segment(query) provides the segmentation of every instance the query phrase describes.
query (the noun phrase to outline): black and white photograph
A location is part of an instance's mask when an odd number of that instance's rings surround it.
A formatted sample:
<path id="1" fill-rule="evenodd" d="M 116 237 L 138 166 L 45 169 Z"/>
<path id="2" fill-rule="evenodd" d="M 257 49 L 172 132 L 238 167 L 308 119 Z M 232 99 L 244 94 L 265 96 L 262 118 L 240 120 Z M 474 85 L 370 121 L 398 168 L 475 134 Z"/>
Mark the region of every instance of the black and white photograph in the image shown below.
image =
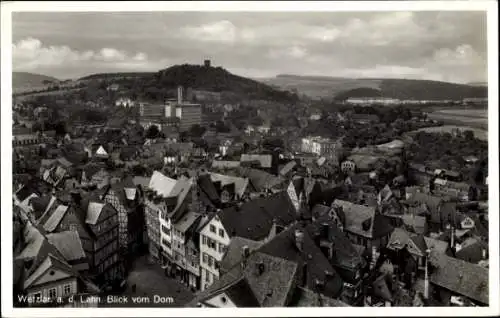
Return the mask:
<path id="1" fill-rule="evenodd" d="M 2 84 L 2 316 L 106 316 L 155 315 L 265 315 L 379 315 L 438 313 L 499 314 L 498 104 L 498 19 L 495 1 L 430 1 L 425 9 L 419 1 L 357 3 L 305 2 L 250 2 L 115 2 L 35 2 L 2 1 Z"/>

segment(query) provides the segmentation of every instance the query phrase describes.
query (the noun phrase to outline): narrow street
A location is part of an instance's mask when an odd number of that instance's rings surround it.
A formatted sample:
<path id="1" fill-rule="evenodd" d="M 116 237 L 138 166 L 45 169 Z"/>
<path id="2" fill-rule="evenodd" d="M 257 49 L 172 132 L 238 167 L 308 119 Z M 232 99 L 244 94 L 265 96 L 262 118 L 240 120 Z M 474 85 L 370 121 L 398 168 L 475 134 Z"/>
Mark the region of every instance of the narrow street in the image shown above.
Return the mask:
<path id="1" fill-rule="evenodd" d="M 127 283 L 126 290 L 119 296 L 127 296 L 127 302 L 118 304 L 103 304 L 103 307 L 182 307 L 194 297 L 194 294 L 185 286 L 175 279 L 170 277 L 165 276 L 164 272 L 159 264 L 153 264 L 149 263 L 147 255 L 142 255 L 135 261 L 127 279 Z M 148 299 L 150 301 L 143 301 L 133 302 L 132 297 Z"/>

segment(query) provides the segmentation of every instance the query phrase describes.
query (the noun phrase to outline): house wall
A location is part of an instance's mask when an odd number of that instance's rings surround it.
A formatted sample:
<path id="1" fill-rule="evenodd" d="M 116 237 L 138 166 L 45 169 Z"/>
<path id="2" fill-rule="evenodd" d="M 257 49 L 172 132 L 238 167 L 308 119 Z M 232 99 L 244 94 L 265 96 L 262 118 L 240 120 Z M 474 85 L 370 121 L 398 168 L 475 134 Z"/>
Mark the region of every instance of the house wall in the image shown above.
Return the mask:
<path id="1" fill-rule="evenodd" d="M 201 286 L 203 291 L 205 289 L 205 285 L 209 286 L 213 282 L 213 278 L 219 278 L 219 270 L 216 266 L 215 263 L 209 266 L 208 262 L 204 262 L 203 256 L 206 255 L 214 258 L 217 263 L 221 261 L 227 247 L 230 243 L 230 238 L 224 227 L 216 215 L 200 232 L 200 258 L 201 280 Z M 208 239 L 215 241 L 215 249 L 210 247 L 207 245 Z M 215 226 L 215 233 L 210 231 L 210 226 Z M 223 236 L 219 235 L 219 230 L 222 230 Z M 208 277 L 207 279 L 207 273 L 209 273 Z"/>
<path id="2" fill-rule="evenodd" d="M 28 296 L 35 296 L 36 293 L 40 292 L 42 297 L 47 298 L 49 297 L 49 290 L 55 287 L 56 291 L 56 297 L 63 297 L 75 294 L 77 293 L 77 281 L 76 277 L 68 277 L 70 278 L 59 280 L 54 282 L 50 282 L 27 289 L 26 292 Z M 64 285 L 69 285 L 71 289 L 69 294 L 65 295 L 64 292 Z"/>
<path id="3" fill-rule="evenodd" d="M 160 231 L 161 233 L 160 224 L 160 210 L 148 200 L 146 200 L 145 215 L 147 229 L 147 233 L 149 245 L 149 251 L 151 256 L 156 259 L 159 258 L 160 238 Z"/>

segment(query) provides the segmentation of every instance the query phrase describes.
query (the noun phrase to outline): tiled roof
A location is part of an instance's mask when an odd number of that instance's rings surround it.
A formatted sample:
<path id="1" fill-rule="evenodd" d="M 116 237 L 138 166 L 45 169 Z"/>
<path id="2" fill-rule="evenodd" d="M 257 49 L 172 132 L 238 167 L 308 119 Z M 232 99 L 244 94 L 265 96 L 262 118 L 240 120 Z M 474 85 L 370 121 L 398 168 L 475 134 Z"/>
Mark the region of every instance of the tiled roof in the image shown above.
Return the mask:
<path id="1" fill-rule="evenodd" d="M 345 268 L 349 268 L 353 269 L 358 267 L 360 268 L 364 266 L 365 262 L 361 255 L 342 231 L 338 228 L 330 217 L 323 217 L 307 226 L 307 230 L 312 238 L 313 236 L 321 234 L 321 226 L 328 225 L 327 237 L 321 238 L 329 242 L 333 243 L 334 255 L 331 263 L 335 266 L 339 266 Z"/>
<path id="2" fill-rule="evenodd" d="M 249 201 L 245 203 L 240 207 L 230 207 L 223 210 L 217 214 L 229 235 L 232 236 L 241 236 L 249 239 L 260 240 L 267 237 L 273 225 L 273 219 L 279 225 L 286 226 L 296 220 L 297 215 L 293 206 L 286 192 L 280 192 L 265 198 L 260 198 Z"/>
<path id="3" fill-rule="evenodd" d="M 294 281 L 299 268 L 296 262 L 287 260 L 262 253 L 256 252 L 249 257 L 247 264 L 243 270 L 243 274 L 256 297 L 261 307 L 283 307 L 287 305 L 287 300 L 294 287 Z M 259 267 L 264 270 L 261 273 Z"/>
<path id="4" fill-rule="evenodd" d="M 395 228 L 388 242 L 387 247 L 390 249 L 398 250 L 402 249 L 406 246 L 412 254 L 416 254 L 418 256 L 426 256 L 427 245 L 425 241 L 424 236 L 420 235 L 411 234 L 405 230 L 401 228 Z"/>
<path id="5" fill-rule="evenodd" d="M 489 304 L 489 280 L 488 269 L 482 267 L 465 261 L 444 255 L 440 255 L 435 257 L 434 256 L 432 262 L 435 267 L 430 277 L 430 282 L 441 287 L 479 302 L 483 304 Z"/>
<path id="6" fill-rule="evenodd" d="M 393 301 L 393 295 L 391 290 L 392 284 L 392 279 L 387 276 L 386 274 L 381 274 L 372 284 L 373 290 L 373 294 L 376 296 L 381 298 L 387 301 Z"/>
<path id="7" fill-rule="evenodd" d="M 181 218 L 175 225 L 176 229 L 182 232 L 187 232 L 185 231 L 194 224 L 196 220 L 200 217 L 200 214 L 192 212 L 189 212 Z"/>
<path id="8" fill-rule="evenodd" d="M 445 254 L 449 247 L 449 243 L 448 242 L 428 237 L 424 237 L 425 242 L 427 246 L 432 252 L 433 253 L 441 254 Z"/>
<path id="9" fill-rule="evenodd" d="M 320 217 L 328 215 L 331 209 L 331 207 L 324 205 L 320 204 L 316 204 L 313 208 L 311 212 L 312 215 L 314 219 L 320 218 Z"/>
<path id="10" fill-rule="evenodd" d="M 249 179 L 247 178 L 243 178 L 226 175 L 214 173 L 210 173 L 210 178 L 211 176 L 212 181 L 221 181 L 221 186 L 228 185 L 226 184 L 234 183 L 235 187 L 235 192 L 239 197 L 243 196 L 243 195 L 247 189 L 249 184 Z"/>
<path id="11" fill-rule="evenodd" d="M 89 202 L 87 209 L 85 222 L 89 224 L 95 225 L 105 205 L 104 203 L 96 202 Z"/>
<path id="12" fill-rule="evenodd" d="M 70 262 L 86 258 L 78 232 L 74 231 L 66 231 L 62 232 L 48 234 L 47 237 L 48 241 L 57 248 L 59 252 L 63 255 L 66 260 Z"/>
<path id="13" fill-rule="evenodd" d="M 74 273 L 70 265 L 51 254 L 50 253 L 41 264 L 36 269 L 24 282 L 24 289 L 28 288 L 39 278 L 48 270 L 51 268 L 56 268 L 74 274 Z"/>
<path id="14" fill-rule="evenodd" d="M 47 220 L 43 225 L 44 230 L 48 232 L 53 232 L 57 227 L 66 214 L 69 208 L 69 206 L 61 204 L 54 209 L 54 210 L 50 215 L 50 216 Z"/>
<path id="15" fill-rule="evenodd" d="M 385 216 L 376 213 L 375 208 L 356 204 L 347 201 L 339 200 L 335 200 L 333 203 L 334 206 L 342 207 L 346 218 L 345 229 L 351 232 L 369 238 L 377 238 L 388 234 L 392 232 L 393 228 Z"/>
<path id="16" fill-rule="evenodd" d="M 302 251 L 299 250 L 295 242 L 295 231 L 302 228 L 297 224 L 280 233 L 256 251 L 298 263 L 300 268 L 305 265 L 307 274 L 306 283 L 307 288 L 316 290 L 316 280 L 322 281 L 324 285 L 322 288 L 322 293 L 330 297 L 338 297 L 341 292 L 343 283 L 342 279 L 334 269 L 323 253 L 306 231 L 303 232 L 303 244 Z M 327 273 L 331 273 L 332 277 L 328 277 Z"/>
<path id="17" fill-rule="evenodd" d="M 224 291 L 238 307 L 283 307 L 287 305 L 287 301 L 293 291 L 295 278 L 298 272 L 298 268 L 297 263 L 263 253 L 253 252 L 249 257 L 244 267 L 239 264 L 232 267 L 230 271 L 224 274 L 216 281 L 204 291 L 200 293 L 192 300 L 188 306 L 211 299 Z"/>
<path id="18" fill-rule="evenodd" d="M 133 182 L 135 185 L 139 185 L 144 189 L 145 189 L 149 186 L 151 178 L 147 177 L 138 176 L 134 176 L 133 178 Z"/>
<path id="19" fill-rule="evenodd" d="M 220 197 L 218 191 L 215 187 L 209 174 L 203 174 L 198 177 L 198 186 L 202 193 L 204 193 L 210 202 L 210 203 L 214 204 L 218 204 L 220 201 Z"/>
<path id="20" fill-rule="evenodd" d="M 242 251 L 244 246 L 248 246 L 250 254 L 264 243 L 258 241 L 254 241 L 246 238 L 236 236 L 231 238 L 231 241 L 228 247 L 220 264 L 221 271 L 227 271 L 237 264 L 241 262 L 242 256 Z"/>
<path id="21" fill-rule="evenodd" d="M 242 154 L 240 160 L 240 162 L 244 162 L 259 161 L 262 168 L 271 168 L 272 164 L 272 155 L 268 154 Z"/>
<path id="22" fill-rule="evenodd" d="M 406 201 L 411 204 L 414 203 L 425 203 L 428 207 L 429 208 L 431 213 L 435 214 L 438 213 L 438 209 L 443 202 L 443 199 L 439 197 L 434 196 L 420 192 L 415 192 L 411 194 L 411 195 Z"/>
<path id="23" fill-rule="evenodd" d="M 279 173 L 283 176 L 287 175 L 288 173 L 292 171 L 292 170 L 297 164 L 297 162 L 295 161 L 290 161 L 281 168 Z"/>
<path id="24" fill-rule="evenodd" d="M 160 172 L 158 171 L 154 171 L 149 184 L 149 189 L 155 191 L 161 195 L 165 197 L 169 196 L 171 191 L 172 191 L 175 186 L 177 182 L 176 180 L 165 176 Z"/>
<path id="25" fill-rule="evenodd" d="M 307 288 L 298 287 L 294 299 L 290 305 L 292 307 L 350 307 L 349 305 L 339 300 L 331 298 L 313 291 Z"/>
<path id="26" fill-rule="evenodd" d="M 279 185 L 283 183 L 284 179 L 280 177 L 275 176 L 269 173 L 262 170 L 250 168 L 241 167 L 238 172 L 243 176 L 248 178 L 256 189 L 257 191 L 261 191 L 265 189 L 270 189 Z"/>

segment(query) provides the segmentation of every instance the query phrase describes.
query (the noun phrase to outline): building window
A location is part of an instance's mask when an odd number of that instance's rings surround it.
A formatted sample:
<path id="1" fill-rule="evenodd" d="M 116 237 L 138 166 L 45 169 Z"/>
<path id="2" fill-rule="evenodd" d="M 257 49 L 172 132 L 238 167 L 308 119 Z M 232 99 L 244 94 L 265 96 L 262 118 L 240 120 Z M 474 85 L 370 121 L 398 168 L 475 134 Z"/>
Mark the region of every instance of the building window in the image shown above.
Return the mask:
<path id="1" fill-rule="evenodd" d="M 216 233 L 216 227 L 214 225 L 210 225 L 210 232 L 215 233 Z"/>
<path id="2" fill-rule="evenodd" d="M 208 262 L 207 259 L 208 259 L 208 255 L 205 253 L 203 253 L 203 263 L 207 263 Z"/>
<path id="3" fill-rule="evenodd" d="M 225 251 L 225 245 L 220 243 L 219 244 L 219 253 L 224 253 Z"/>
<path id="4" fill-rule="evenodd" d="M 206 282 L 210 282 L 209 276 L 210 274 L 206 269 L 205 272 L 205 280 Z"/>
<path id="5" fill-rule="evenodd" d="M 223 229 L 219 229 L 219 236 L 223 238 L 224 238 L 224 230 Z"/>
<path id="6" fill-rule="evenodd" d="M 56 298 L 57 294 L 56 292 L 56 288 L 50 288 L 48 291 L 48 297 L 51 299 Z"/>
<path id="7" fill-rule="evenodd" d="M 208 264 L 211 268 L 213 266 L 214 262 L 214 258 L 210 256 L 208 256 Z"/>
<path id="8" fill-rule="evenodd" d="M 36 299 L 34 300 L 41 299 L 42 295 L 42 294 L 41 292 L 37 292 L 33 294 L 33 297 Z"/>
<path id="9" fill-rule="evenodd" d="M 202 236 L 202 245 L 207 245 L 207 237 L 203 235 Z"/>
<path id="10" fill-rule="evenodd" d="M 71 292 L 71 284 L 68 284 L 64 285 L 63 289 L 64 295 L 65 296 L 69 295 Z"/>
<path id="11" fill-rule="evenodd" d="M 69 226 L 69 230 L 72 231 L 77 231 L 77 229 L 76 224 L 70 224 Z"/>

